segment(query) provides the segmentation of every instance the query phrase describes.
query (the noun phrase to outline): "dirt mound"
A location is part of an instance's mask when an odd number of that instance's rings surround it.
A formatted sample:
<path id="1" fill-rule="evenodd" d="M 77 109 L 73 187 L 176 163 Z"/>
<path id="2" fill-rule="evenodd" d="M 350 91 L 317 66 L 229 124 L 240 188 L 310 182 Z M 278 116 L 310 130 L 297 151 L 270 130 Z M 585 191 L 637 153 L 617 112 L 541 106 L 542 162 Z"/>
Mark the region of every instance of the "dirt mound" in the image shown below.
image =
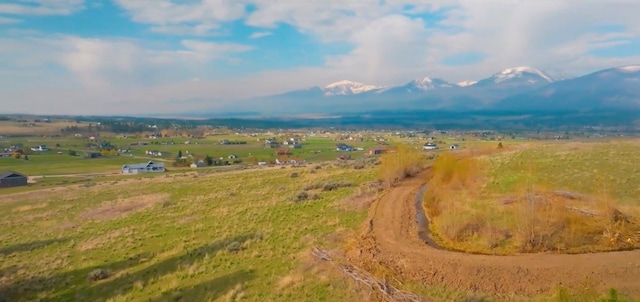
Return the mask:
<path id="1" fill-rule="evenodd" d="M 372 204 L 366 222 L 361 229 L 358 242 L 349 249 L 346 254 L 349 260 L 370 271 L 380 271 L 381 265 L 402 279 L 421 283 L 427 285 L 438 285 L 456 289 L 504 297 L 519 295 L 528 296 L 549 293 L 559 285 L 576 290 L 586 286 L 602 292 L 615 287 L 619 292 L 632 296 L 640 296 L 640 255 L 640 251 L 629 251 L 572 255 L 560 254 L 528 254 L 508 256 L 475 255 L 443 250 L 428 246 L 418 236 L 416 221 L 416 210 L 413 203 L 416 195 L 426 179 L 426 175 L 419 175 L 401 183 L 387 191 L 382 197 Z"/>

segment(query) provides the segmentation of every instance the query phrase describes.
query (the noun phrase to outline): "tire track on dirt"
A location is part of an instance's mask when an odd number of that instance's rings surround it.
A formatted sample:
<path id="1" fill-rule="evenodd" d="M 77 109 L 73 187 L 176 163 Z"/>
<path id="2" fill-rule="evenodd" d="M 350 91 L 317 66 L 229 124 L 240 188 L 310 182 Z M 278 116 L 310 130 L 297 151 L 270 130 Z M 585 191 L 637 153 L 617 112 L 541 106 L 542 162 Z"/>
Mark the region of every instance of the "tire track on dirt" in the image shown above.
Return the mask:
<path id="1" fill-rule="evenodd" d="M 612 287 L 624 294 L 634 297 L 640 297 L 640 250 L 585 254 L 526 254 L 507 256 L 500 256 L 469 254 L 444 250 L 427 244 L 419 238 L 416 216 L 415 199 L 421 187 L 425 185 L 426 173 L 422 173 L 416 177 L 405 180 L 389 190 L 371 206 L 366 223 L 362 227 L 358 242 L 354 247 L 348 250 L 346 256 L 351 261 L 370 271 L 379 270 L 381 265 L 404 280 L 409 280 L 427 285 L 439 285 L 466 291 L 490 294 L 500 297 L 527 296 L 549 293 L 559 285 L 574 289 L 594 289 L 602 293 Z"/>

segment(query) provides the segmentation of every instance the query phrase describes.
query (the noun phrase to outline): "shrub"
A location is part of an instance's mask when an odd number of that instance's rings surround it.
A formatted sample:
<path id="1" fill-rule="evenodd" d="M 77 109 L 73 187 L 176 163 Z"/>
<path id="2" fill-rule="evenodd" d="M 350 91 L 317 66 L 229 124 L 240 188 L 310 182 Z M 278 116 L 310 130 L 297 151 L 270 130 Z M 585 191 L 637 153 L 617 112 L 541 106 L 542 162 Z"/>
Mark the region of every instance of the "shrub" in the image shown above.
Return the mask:
<path id="1" fill-rule="evenodd" d="M 290 176 L 291 178 L 295 178 L 299 177 L 299 173 L 295 172 L 293 173 L 291 173 Z"/>
<path id="2" fill-rule="evenodd" d="M 239 242 L 235 241 L 233 241 L 226 247 L 227 251 L 231 253 L 236 253 L 242 250 L 242 246 Z"/>
<path id="3" fill-rule="evenodd" d="M 325 183 L 323 187 L 322 188 L 323 191 L 331 191 L 346 187 L 351 187 L 355 186 L 355 184 L 350 182 L 342 181 L 343 182 L 328 181 L 330 182 Z"/>
<path id="4" fill-rule="evenodd" d="M 297 202 L 304 201 L 308 199 L 309 198 L 309 194 L 305 191 L 300 191 L 302 192 L 298 192 L 294 197 L 293 200 Z"/>
<path id="5" fill-rule="evenodd" d="M 305 192 L 306 191 L 319 189 L 323 188 L 324 184 L 325 183 L 319 182 L 314 182 L 316 183 L 309 184 L 304 187 Z"/>
<path id="6" fill-rule="evenodd" d="M 413 176 L 421 170 L 424 158 L 420 152 L 409 147 L 403 146 L 399 146 L 395 152 L 389 152 L 381 156 L 380 160 L 381 163 L 379 172 L 380 174 L 380 178 L 390 185 L 395 183 L 405 178 L 406 177 Z"/>
<path id="7" fill-rule="evenodd" d="M 90 281 L 97 281 L 107 279 L 110 275 L 110 274 L 107 270 L 101 269 L 100 268 L 92 271 L 88 274 L 87 279 Z"/>

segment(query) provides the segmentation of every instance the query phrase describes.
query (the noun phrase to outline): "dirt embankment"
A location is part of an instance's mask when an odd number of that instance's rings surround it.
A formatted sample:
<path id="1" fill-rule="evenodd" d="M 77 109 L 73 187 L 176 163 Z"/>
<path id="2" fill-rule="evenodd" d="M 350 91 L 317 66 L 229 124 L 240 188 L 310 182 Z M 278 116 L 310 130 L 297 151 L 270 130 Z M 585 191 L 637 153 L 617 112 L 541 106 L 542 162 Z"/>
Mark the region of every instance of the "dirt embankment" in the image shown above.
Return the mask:
<path id="1" fill-rule="evenodd" d="M 414 178 L 408 179 L 388 191 L 371 206 L 367 220 L 360 231 L 358 243 L 347 251 L 347 259 L 371 271 L 378 271 L 381 265 L 404 280 L 409 280 L 428 285 L 438 285 L 473 292 L 488 294 L 503 297 L 544 294 L 553 290 L 559 285 L 574 289 L 582 289 L 586 287 L 603 292 L 610 288 L 615 288 L 621 293 L 635 297 L 640 296 L 640 250 L 573 255 L 559 254 L 528 254 L 508 256 L 475 255 L 449 251 L 430 246 L 419 238 L 416 217 L 415 198 L 427 177 L 423 174 Z"/>

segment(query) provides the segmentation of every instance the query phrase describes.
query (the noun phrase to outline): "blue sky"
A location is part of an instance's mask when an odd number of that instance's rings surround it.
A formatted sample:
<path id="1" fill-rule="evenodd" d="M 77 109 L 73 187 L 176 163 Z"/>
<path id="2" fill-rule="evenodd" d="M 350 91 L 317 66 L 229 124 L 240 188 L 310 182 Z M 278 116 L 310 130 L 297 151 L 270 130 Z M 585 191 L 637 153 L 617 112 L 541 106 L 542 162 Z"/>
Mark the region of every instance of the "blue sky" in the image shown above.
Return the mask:
<path id="1" fill-rule="evenodd" d="M 390 0 L 356 0 L 334 1 L 302 0 L 195 0 L 188 1 L 147 0 L 10 0 L 0 2 L 0 98 L 3 112 L 93 114 L 144 113 L 151 108 L 156 112 L 192 111 L 201 108 L 213 109 L 234 106 L 241 110 L 243 99 L 330 83 L 345 79 L 376 85 L 402 84 L 418 77 L 437 77 L 454 82 L 480 79 L 508 67 L 528 65 L 551 71 L 579 75 L 609 67 L 640 63 L 640 21 L 635 12 L 640 11 L 640 2 L 629 0 L 600 1 L 596 0 L 522 1 L 490 0 L 483 1 L 453 0 L 427 1 Z"/>

